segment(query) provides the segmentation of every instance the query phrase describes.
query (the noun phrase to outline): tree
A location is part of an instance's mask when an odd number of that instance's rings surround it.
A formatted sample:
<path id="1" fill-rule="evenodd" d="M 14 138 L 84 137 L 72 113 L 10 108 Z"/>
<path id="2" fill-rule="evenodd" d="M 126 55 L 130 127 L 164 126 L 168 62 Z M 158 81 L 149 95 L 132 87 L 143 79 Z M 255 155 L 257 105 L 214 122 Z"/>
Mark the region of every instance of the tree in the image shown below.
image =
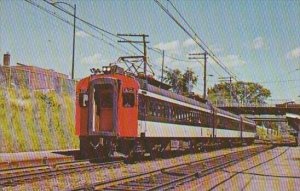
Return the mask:
<path id="1" fill-rule="evenodd" d="M 188 91 L 192 91 L 192 86 L 196 84 L 198 80 L 198 78 L 192 70 L 188 68 L 183 75 L 179 69 L 170 70 L 166 71 L 166 76 L 164 79 L 164 81 L 170 85 L 172 89 L 173 92 L 180 94 L 186 94 L 190 92 Z"/>
<path id="2" fill-rule="evenodd" d="M 231 103 L 248 104 L 264 104 L 266 99 L 271 96 L 271 94 L 270 90 L 257 83 L 238 81 L 240 82 L 231 83 L 231 84 L 227 82 L 214 85 L 214 87 L 208 89 L 208 97 L 212 102 L 216 102 L 217 101 L 223 103 L 229 100 Z"/>
<path id="3" fill-rule="evenodd" d="M 183 79 L 182 79 L 184 86 L 182 87 L 183 93 L 190 93 L 192 90 L 194 84 L 195 86 L 196 82 L 197 84 L 198 78 L 192 70 L 188 68 L 183 75 Z"/>
<path id="4" fill-rule="evenodd" d="M 174 69 L 176 70 L 167 70 L 166 73 L 166 78 L 165 76 L 164 81 L 170 85 L 173 92 L 180 93 L 182 89 L 183 88 L 181 88 L 183 84 L 182 77 L 183 76 L 180 70 L 178 69 Z"/>

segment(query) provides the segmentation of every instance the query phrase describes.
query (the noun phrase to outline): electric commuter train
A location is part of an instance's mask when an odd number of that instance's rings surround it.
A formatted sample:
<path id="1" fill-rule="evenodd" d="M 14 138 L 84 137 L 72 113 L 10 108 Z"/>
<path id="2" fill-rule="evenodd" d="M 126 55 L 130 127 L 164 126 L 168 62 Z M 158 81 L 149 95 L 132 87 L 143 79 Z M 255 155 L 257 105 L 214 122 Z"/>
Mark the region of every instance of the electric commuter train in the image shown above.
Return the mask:
<path id="1" fill-rule="evenodd" d="M 156 81 L 152 78 L 148 78 L 144 76 L 136 76 L 126 73 L 123 69 L 116 65 L 104 66 L 101 72 L 99 69 L 92 69 L 93 74 L 79 81 L 76 88 L 76 133 L 79 137 L 80 141 L 80 151 L 83 158 L 105 158 L 110 156 L 115 152 L 121 153 L 128 157 L 141 156 L 147 153 L 154 157 L 161 153 L 175 151 L 198 150 L 205 147 L 231 145 L 235 143 L 244 143 L 251 144 L 254 140 L 256 132 L 256 125 L 253 121 L 217 108 L 209 104 L 198 101 L 169 91 Z"/>

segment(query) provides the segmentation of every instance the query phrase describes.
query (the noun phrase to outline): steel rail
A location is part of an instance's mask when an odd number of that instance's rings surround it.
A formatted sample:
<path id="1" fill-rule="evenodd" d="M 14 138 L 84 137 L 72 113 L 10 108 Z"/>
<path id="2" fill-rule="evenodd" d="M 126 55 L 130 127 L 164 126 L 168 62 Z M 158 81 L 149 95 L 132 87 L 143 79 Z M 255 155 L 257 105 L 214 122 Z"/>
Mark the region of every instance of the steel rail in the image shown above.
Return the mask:
<path id="1" fill-rule="evenodd" d="M 263 151 L 257 152 L 252 153 L 246 156 L 242 157 L 232 160 L 224 162 L 225 163 L 218 164 L 215 166 L 205 169 L 204 170 L 191 173 L 177 179 L 175 179 L 171 181 L 151 188 L 144 191 L 150 191 L 164 189 L 169 189 L 167 188 L 172 187 L 175 185 L 181 184 L 185 182 L 189 182 L 189 181 L 203 177 L 215 172 L 218 170 L 219 170 L 237 163 L 241 161 L 249 158 L 260 153 L 265 151 L 264 149 Z"/>
<path id="2" fill-rule="evenodd" d="M 40 169 L 36 170 L 36 172 L 29 171 L 28 173 L 22 174 L 16 174 L 18 175 L 13 174 L 11 177 L 11 174 L 5 174 L 3 175 L 8 175 L 10 176 L 2 177 L 0 179 L 0 186 L 10 186 L 19 184 L 24 182 L 25 181 L 32 181 L 39 180 L 42 178 L 52 178 L 52 177 L 64 174 L 69 174 L 77 172 L 81 172 L 88 171 L 92 169 L 97 169 L 106 167 L 110 167 L 113 165 L 124 164 L 120 161 L 107 162 L 103 163 L 95 164 L 82 163 L 82 161 L 78 162 L 75 161 L 73 165 L 69 166 L 65 166 L 57 167 L 63 164 L 62 163 L 57 165 L 55 168 Z M 70 164 L 70 162 L 66 163 Z M 23 172 L 21 171 L 19 172 L 21 173 Z M 77 163 L 78 165 L 75 164 Z"/>
<path id="3" fill-rule="evenodd" d="M 121 190 L 159 190 L 164 187 L 171 185 L 176 184 L 182 181 L 188 181 L 188 179 L 191 179 L 204 176 L 212 172 L 214 168 L 224 168 L 224 165 L 229 165 L 236 161 L 243 160 L 259 153 L 267 150 L 272 147 L 260 147 L 258 148 L 254 148 L 242 151 L 233 152 L 228 154 L 213 157 L 180 164 L 169 167 L 156 170 L 139 174 L 134 175 L 106 181 L 99 182 L 88 185 L 81 186 L 71 190 L 85 190 L 88 188 L 99 190 L 114 190 L 112 189 Z M 223 163 L 216 165 L 214 165 L 207 167 L 207 164 L 213 162 L 217 163 L 221 161 Z M 202 168 L 202 170 L 196 169 L 198 168 Z"/>

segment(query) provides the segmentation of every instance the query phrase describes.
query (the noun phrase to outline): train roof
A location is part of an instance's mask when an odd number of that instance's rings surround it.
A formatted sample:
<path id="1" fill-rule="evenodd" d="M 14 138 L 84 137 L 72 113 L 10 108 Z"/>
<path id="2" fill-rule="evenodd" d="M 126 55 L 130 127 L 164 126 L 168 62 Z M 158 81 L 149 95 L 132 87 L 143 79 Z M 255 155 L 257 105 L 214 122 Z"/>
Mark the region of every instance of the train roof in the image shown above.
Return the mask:
<path id="1" fill-rule="evenodd" d="M 152 77 L 154 76 L 146 76 L 142 74 L 138 74 L 137 79 L 138 77 L 139 81 L 145 80 L 143 81 L 147 80 L 148 84 L 150 84 L 154 86 L 158 87 L 165 90 L 169 90 L 172 86 L 170 86 L 170 85 L 157 80 L 154 78 Z"/>
<path id="2" fill-rule="evenodd" d="M 251 123 L 249 124 L 256 125 L 255 121 L 252 120 L 245 117 L 242 117 L 244 122 Z"/>
<path id="3" fill-rule="evenodd" d="M 210 109 L 210 106 L 206 104 L 202 103 L 198 101 L 187 97 L 182 95 L 179 95 L 175 93 L 168 90 L 162 89 L 153 85 L 149 84 L 146 80 L 140 79 L 138 79 L 138 80 L 140 84 L 140 88 L 143 90 L 149 91 L 149 92 L 164 96 L 175 100 L 190 104 L 200 107 L 208 109 Z"/>
<path id="4" fill-rule="evenodd" d="M 218 113 L 229 116 L 233 118 L 240 119 L 240 116 L 232 113 L 228 111 L 223 110 L 218 108 L 215 108 L 215 112 L 216 110 L 217 112 Z"/>
<path id="5" fill-rule="evenodd" d="M 239 119 L 242 117 L 224 110 L 218 108 L 206 103 L 201 102 L 198 100 L 194 99 L 169 91 L 171 90 L 166 90 L 170 87 L 167 86 L 163 87 L 157 87 L 157 84 L 149 83 L 147 80 L 139 78 L 133 78 L 135 77 L 132 78 L 137 80 L 140 86 L 140 89 L 143 90 L 153 93 L 185 103 L 200 107 L 208 110 L 212 110 L 212 106 L 216 112 L 220 114 L 222 114 L 229 117 L 230 118 Z M 101 76 L 97 75 L 91 76 L 86 78 L 80 81 L 85 82 L 86 86 L 87 81 L 85 80 L 92 80 L 97 79 Z M 255 124 L 255 122 L 247 118 L 243 117 L 243 121 L 253 124 Z M 109 75 L 109 77 L 114 77 L 121 78 L 119 77 L 123 75 L 113 74 L 115 75 Z M 106 77 L 108 77 L 107 74 Z"/>

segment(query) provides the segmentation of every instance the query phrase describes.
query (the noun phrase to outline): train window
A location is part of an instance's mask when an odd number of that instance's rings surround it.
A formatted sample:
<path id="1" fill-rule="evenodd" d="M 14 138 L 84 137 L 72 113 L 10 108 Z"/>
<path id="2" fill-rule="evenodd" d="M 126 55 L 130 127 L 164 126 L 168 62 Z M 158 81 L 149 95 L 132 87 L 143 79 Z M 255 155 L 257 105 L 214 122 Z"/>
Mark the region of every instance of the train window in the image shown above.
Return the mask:
<path id="1" fill-rule="evenodd" d="M 158 103 L 156 109 L 157 107 L 157 116 L 160 117 L 161 115 L 161 105 L 159 104 Z"/>
<path id="2" fill-rule="evenodd" d="M 108 92 L 106 93 L 104 93 L 102 94 L 101 105 L 103 108 L 112 108 L 113 102 L 112 96 L 113 97 L 112 93 Z"/>
<path id="3" fill-rule="evenodd" d="M 126 107 L 134 107 L 135 98 L 134 93 L 123 93 L 123 106 Z"/>
<path id="4" fill-rule="evenodd" d="M 154 109 L 153 102 L 151 101 L 148 108 L 149 108 L 149 114 L 152 116 L 154 116 Z"/>
<path id="5" fill-rule="evenodd" d="M 156 114 L 157 108 L 156 109 L 157 105 L 156 107 L 156 103 L 153 99 L 150 104 L 151 104 L 151 112 L 152 116 L 156 116 Z"/>
<path id="6" fill-rule="evenodd" d="M 186 110 L 183 109 L 182 112 L 182 120 L 186 121 Z"/>
<path id="7" fill-rule="evenodd" d="M 165 107 L 164 116 L 167 120 L 169 117 L 169 106 L 167 104 Z"/>
<path id="8" fill-rule="evenodd" d="M 113 100 L 112 85 L 108 84 L 99 84 L 95 85 L 94 93 L 94 97 L 95 105 L 96 103 L 98 110 L 97 108 L 98 113 L 101 105 L 102 108 L 112 108 L 113 104 Z"/>
<path id="9" fill-rule="evenodd" d="M 86 93 L 79 93 L 79 103 L 80 107 L 87 107 L 88 103 L 88 94 Z"/>
<path id="10" fill-rule="evenodd" d="M 183 114 L 181 110 L 179 110 L 179 119 L 180 121 L 183 120 Z"/>
<path id="11" fill-rule="evenodd" d="M 142 117 L 143 120 L 146 115 L 146 103 L 147 99 L 143 96 L 142 95 L 138 95 L 138 103 L 139 107 L 138 108 L 139 112 L 139 116 Z"/>

